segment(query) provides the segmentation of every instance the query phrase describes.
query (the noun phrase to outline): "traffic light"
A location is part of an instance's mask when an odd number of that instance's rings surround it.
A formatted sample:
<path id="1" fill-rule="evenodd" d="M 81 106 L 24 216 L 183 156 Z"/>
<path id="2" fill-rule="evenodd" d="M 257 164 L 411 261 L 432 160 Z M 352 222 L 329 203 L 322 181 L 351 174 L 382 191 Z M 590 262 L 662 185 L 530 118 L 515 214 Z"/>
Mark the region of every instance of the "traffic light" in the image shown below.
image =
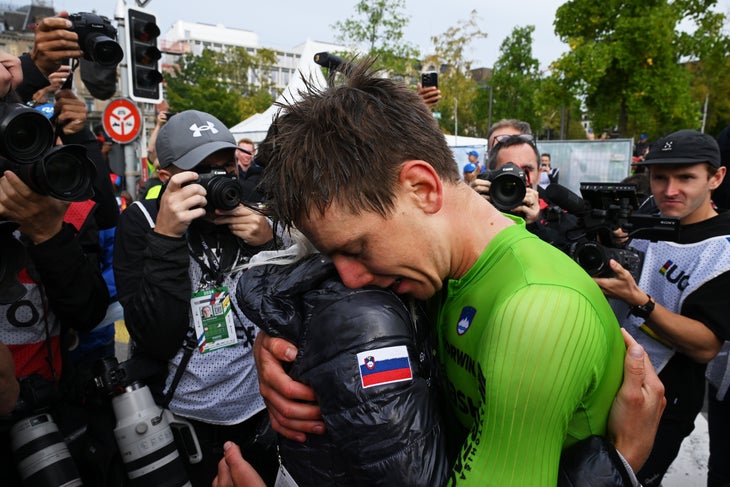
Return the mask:
<path id="1" fill-rule="evenodd" d="M 129 91 L 129 96 L 134 100 L 139 102 L 158 103 L 162 101 L 162 89 L 161 84 L 163 77 L 160 71 L 159 63 L 161 53 L 157 46 L 157 40 L 160 34 L 160 30 L 156 23 L 155 15 L 140 9 L 127 8 L 126 28 L 127 50 L 127 67 Z"/>

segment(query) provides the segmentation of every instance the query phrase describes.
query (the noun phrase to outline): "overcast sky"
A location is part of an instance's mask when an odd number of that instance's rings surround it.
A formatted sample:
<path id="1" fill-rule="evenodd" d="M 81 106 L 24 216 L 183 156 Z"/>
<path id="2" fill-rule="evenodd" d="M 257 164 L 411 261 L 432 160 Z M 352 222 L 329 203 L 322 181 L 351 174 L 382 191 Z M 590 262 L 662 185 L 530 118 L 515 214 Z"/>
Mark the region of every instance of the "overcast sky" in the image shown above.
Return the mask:
<path id="1" fill-rule="evenodd" d="M 336 42 L 331 25 L 351 16 L 357 0 L 251 0 L 151 0 L 145 8 L 156 15 L 163 33 L 177 20 L 217 24 L 254 31 L 258 34 L 261 46 L 288 49 L 309 39 L 327 42 Z M 515 26 L 535 25 L 533 53 L 545 67 L 565 50 L 565 46 L 554 36 L 553 22 L 555 11 L 564 0 L 535 0 L 487 2 L 483 0 L 406 0 L 406 15 L 410 18 L 405 37 L 407 41 L 417 46 L 425 53 L 431 50 L 430 36 L 441 34 L 461 20 L 469 19 L 471 10 L 477 10 L 480 28 L 488 33 L 488 37 L 473 44 L 469 56 L 474 62 L 473 67 L 491 66 L 498 56 L 499 46 Z M 113 17 L 118 0 L 52 0 L 56 10 L 66 10 L 70 13 L 95 10 L 102 15 Z M 130 1 L 129 5 L 137 5 Z"/>

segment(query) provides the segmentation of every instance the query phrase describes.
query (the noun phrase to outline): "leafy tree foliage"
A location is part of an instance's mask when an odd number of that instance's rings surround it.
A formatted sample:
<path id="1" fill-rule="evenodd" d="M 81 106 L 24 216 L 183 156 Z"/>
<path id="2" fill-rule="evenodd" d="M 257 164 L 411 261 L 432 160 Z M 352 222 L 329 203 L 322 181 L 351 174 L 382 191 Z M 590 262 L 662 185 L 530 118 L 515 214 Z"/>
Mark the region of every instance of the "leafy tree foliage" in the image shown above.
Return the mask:
<path id="1" fill-rule="evenodd" d="M 198 56 L 189 53 L 183 56 L 174 69 L 174 74 L 166 77 L 166 88 L 167 98 L 172 110 L 179 111 L 194 109 L 211 113 L 228 126 L 232 126 L 251 115 L 264 110 L 270 106 L 274 98 L 271 93 L 273 85 L 268 76 L 268 66 L 275 64 L 275 55 L 273 51 L 262 49 L 255 56 L 250 54 L 243 48 L 233 48 L 223 52 L 206 49 Z M 262 82 L 255 84 L 249 78 L 250 74 Z"/>
<path id="2" fill-rule="evenodd" d="M 405 0 L 360 0 L 354 7 L 355 13 L 351 18 L 337 22 L 331 26 L 337 33 L 337 39 L 349 47 L 360 50 L 370 55 L 378 57 L 378 63 L 385 70 L 394 74 L 412 76 L 416 60 L 420 55 L 418 49 L 404 40 L 404 28 L 408 25 L 409 18 L 404 14 Z"/>
<path id="3" fill-rule="evenodd" d="M 608 4 L 586 0 L 571 0 L 559 7 L 556 14 L 555 29 L 561 40 L 568 43 L 570 50 L 554 63 L 553 67 L 559 74 L 563 83 L 577 95 L 584 97 L 585 105 L 597 131 L 618 126 L 619 133 L 625 137 L 643 131 L 653 137 L 679 128 L 699 128 L 700 104 L 691 95 L 691 74 L 684 64 L 689 56 L 698 55 L 700 63 L 709 50 L 702 29 L 688 29 L 696 34 L 687 34 L 687 22 L 706 27 L 713 13 L 708 10 L 716 1 L 702 0 L 610 0 Z"/>
<path id="4" fill-rule="evenodd" d="M 504 118 L 513 118 L 529 122 L 534 131 L 539 131 L 543 124 L 537 109 L 536 98 L 541 86 L 541 79 L 539 62 L 532 54 L 532 47 L 534 26 L 530 25 L 524 27 L 515 27 L 510 35 L 501 43 L 500 54 L 494 66 L 491 81 L 493 92 L 493 120 L 498 120 Z"/>
<path id="5" fill-rule="evenodd" d="M 479 88 L 471 73 L 472 61 L 467 57 L 466 50 L 472 42 L 485 38 L 487 34 L 479 29 L 477 11 L 473 10 L 469 18 L 458 22 L 456 26 L 450 27 L 443 34 L 431 37 L 434 47 L 434 53 L 425 59 L 425 63 L 440 67 L 439 87 L 443 96 L 436 109 L 441 113 L 440 125 L 445 132 L 457 135 L 476 136 L 484 135 L 486 131 L 486 112 L 475 110 L 475 104 L 479 98 Z M 479 106 L 483 111 L 485 105 L 482 96 Z"/>

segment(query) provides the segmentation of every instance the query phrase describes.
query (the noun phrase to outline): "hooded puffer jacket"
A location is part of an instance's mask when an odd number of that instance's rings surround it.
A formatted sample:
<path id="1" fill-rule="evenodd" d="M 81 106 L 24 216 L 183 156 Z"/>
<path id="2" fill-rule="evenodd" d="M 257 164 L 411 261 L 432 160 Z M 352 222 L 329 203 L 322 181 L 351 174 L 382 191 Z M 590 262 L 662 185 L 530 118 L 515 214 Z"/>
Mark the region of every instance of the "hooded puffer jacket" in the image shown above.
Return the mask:
<path id="1" fill-rule="evenodd" d="M 292 265 L 263 265 L 249 269 L 239 283 L 237 293 L 245 315 L 270 335 L 287 339 L 298 347 L 298 356 L 288 373 L 293 379 L 309 385 L 314 389 L 327 429 L 326 435 L 308 435 L 305 444 L 279 437 L 279 446 L 282 463 L 298 486 L 443 486 L 449 469 L 437 402 L 431 352 L 423 339 L 417 339 L 418 328 L 426 325 L 412 318 L 405 304 L 393 293 L 379 288 L 349 289 L 342 284 L 331 261 L 320 255 L 312 255 Z"/>

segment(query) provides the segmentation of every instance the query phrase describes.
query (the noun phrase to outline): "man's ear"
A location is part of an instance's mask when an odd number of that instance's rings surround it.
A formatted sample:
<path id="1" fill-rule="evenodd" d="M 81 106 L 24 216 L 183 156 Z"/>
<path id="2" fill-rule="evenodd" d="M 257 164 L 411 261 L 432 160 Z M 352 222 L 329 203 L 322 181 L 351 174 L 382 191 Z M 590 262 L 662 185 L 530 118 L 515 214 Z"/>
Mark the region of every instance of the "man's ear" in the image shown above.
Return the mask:
<path id="1" fill-rule="evenodd" d="M 400 189 L 411 196 L 416 205 L 428 213 L 435 213 L 439 211 L 443 204 L 443 182 L 433 167 L 427 162 L 420 160 L 411 160 L 404 163 L 401 169 L 399 177 Z"/>
<path id="2" fill-rule="evenodd" d="M 710 178 L 710 190 L 714 190 L 718 188 L 726 176 L 727 166 L 720 166 L 717 170 L 715 174 Z"/>
<path id="3" fill-rule="evenodd" d="M 165 183 L 171 178 L 173 174 L 169 171 L 166 169 L 159 169 L 157 172 L 159 179 L 164 183 Z"/>

